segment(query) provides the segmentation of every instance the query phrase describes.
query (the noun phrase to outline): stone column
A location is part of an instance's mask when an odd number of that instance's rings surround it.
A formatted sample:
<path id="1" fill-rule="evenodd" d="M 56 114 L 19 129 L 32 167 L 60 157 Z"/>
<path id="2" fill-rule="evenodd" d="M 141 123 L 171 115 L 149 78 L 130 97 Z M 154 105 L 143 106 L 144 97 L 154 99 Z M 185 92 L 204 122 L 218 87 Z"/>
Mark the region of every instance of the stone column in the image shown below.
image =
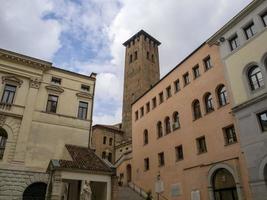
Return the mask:
<path id="1" fill-rule="evenodd" d="M 30 82 L 27 99 L 26 101 L 25 108 L 22 119 L 18 137 L 14 159 L 15 163 L 16 162 L 24 163 L 25 161 L 26 152 L 27 144 L 29 136 L 31 130 L 31 126 L 34 108 L 35 108 L 36 96 L 37 98 L 38 91 L 40 84 L 40 80 L 36 78 L 31 78 Z"/>
<path id="2" fill-rule="evenodd" d="M 62 190 L 62 180 L 60 172 L 54 172 L 54 174 L 52 176 L 52 186 L 50 198 L 49 200 L 61 200 Z"/>

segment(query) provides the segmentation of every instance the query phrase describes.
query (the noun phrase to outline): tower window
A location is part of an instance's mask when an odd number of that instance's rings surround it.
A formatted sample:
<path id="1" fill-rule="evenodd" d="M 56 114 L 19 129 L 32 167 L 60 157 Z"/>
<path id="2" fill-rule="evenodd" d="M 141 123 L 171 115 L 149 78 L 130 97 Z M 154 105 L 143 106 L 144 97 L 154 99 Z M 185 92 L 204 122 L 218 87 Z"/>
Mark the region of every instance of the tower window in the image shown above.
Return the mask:
<path id="1" fill-rule="evenodd" d="M 129 63 L 132 63 L 133 59 L 133 57 L 131 53 L 129 60 Z"/>
<path id="2" fill-rule="evenodd" d="M 138 111 L 136 111 L 135 114 L 135 120 L 138 120 Z"/>
<path id="3" fill-rule="evenodd" d="M 247 26 L 244 28 L 244 31 L 247 39 L 249 39 L 255 35 L 256 33 L 256 28 L 253 22 L 251 23 Z"/>
<path id="4" fill-rule="evenodd" d="M 153 63 L 154 61 L 154 55 L 152 53 L 151 59 Z"/>
<path id="5" fill-rule="evenodd" d="M 134 59 L 137 60 L 138 56 L 138 54 L 136 50 L 134 54 Z"/>
<path id="6" fill-rule="evenodd" d="M 149 59 L 149 52 L 147 52 L 147 59 Z"/>
<path id="7" fill-rule="evenodd" d="M 141 107 L 140 110 L 140 117 L 143 117 L 144 115 L 144 107 Z"/>

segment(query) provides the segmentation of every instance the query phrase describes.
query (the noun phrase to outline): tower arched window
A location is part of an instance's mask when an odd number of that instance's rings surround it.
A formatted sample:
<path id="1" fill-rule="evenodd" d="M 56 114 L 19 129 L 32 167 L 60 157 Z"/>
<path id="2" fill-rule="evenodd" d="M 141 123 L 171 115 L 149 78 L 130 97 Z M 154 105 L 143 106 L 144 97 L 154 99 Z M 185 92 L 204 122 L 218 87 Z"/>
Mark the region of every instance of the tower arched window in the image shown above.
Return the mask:
<path id="1" fill-rule="evenodd" d="M 3 128 L 0 128 L 0 160 L 3 159 L 4 154 L 6 146 L 6 142 L 8 138 L 8 136 L 6 132 Z"/>
<path id="2" fill-rule="evenodd" d="M 179 114 L 177 111 L 173 113 L 173 130 L 178 129 L 180 127 Z"/>
<path id="3" fill-rule="evenodd" d="M 250 88 L 252 91 L 262 87 L 263 85 L 264 87 L 264 81 L 262 73 L 260 68 L 258 67 L 260 66 L 254 65 L 256 66 L 252 66 L 248 71 L 248 79 L 250 86 Z"/>
<path id="4" fill-rule="evenodd" d="M 162 123 L 160 120 L 157 124 L 157 134 L 158 138 L 162 137 L 163 136 L 163 132 Z"/>
<path id="5" fill-rule="evenodd" d="M 212 97 L 211 93 L 207 93 L 204 97 L 206 112 L 208 113 L 214 110 Z"/>
<path id="6" fill-rule="evenodd" d="M 148 133 L 147 129 L 145 129 L 143 134 L 144 144 L 144 145 L 148 144 Z"/>
<path id="7" fill-rule="evenodd" d="M 168 117 L 166 117 L 164 121 L 165 125 L 165 134 L 169 134 L 171 131 L 171 127 L 170 118 Z"/>
<path id="8" fill-rule="evenodd" d="M 224 85 L 222 85 L 218 87 L 217 92 L 218 99 L 220 107 L 221 106 L 223 106 L 227 104 L 228 102 L 228 100 L 226 88 Z"/>
<path id="9" fill-rule="evenodd" d="M 201 118 L 202 114 L 201 115 L 201 110 L 199 100 L 194 100 L 192 104 L 193 111 L 193 115 L 195 120 Z"/>

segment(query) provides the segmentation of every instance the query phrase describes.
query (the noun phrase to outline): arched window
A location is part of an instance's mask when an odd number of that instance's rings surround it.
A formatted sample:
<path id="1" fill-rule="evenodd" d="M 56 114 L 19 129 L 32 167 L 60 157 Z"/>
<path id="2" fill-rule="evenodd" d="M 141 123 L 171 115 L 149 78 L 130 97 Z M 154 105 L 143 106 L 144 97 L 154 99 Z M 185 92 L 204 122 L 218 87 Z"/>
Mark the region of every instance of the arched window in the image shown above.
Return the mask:
<path id="1" fill-rule="evenodd" d="M 256 66 L 251 67 L 248 71 L 248 78 L 251 90 L 255 90 L 263 86 L 264 86 L 264 81 L 262 73 L 259 67 L 255 65 Z"/>
<path id="2" fill-rule="evenodd" d="M 8 138 L 8 136 L 6 132 L 3 128 L 0 128 L 0 160 L 3 159 L 5 149 L 6 145 L 6 142 Z"/>
<path id="3" fill-rule="evenodd" d="M 217 91 L 218 101 L 220 106 L 223 106 L 227 104 L 228 102 L 228 100 L 226 88 L 224 85 L 222 85 L 218 87 Z"/>
<path id="4" fill-rule="evenodd" d="M 158 138 L 162 137 L 163 136 L 163 132 L 162 123 L 160 120 L 157 124 L 157 132 Z"/>
<path id="5" fill-rule="evenodd" d="M 106 142 L 107 139 L 105 135 L 103 138 L 103 144 L 106 144 L 107 140 Z"/>
<path id="6" fill-rule="evenodd" d="M 212 95 L 209 93 L 207 93 L 204 97 L 206 112 L 208 113 L 214 110 L 212 99 Z"/>
<path id="7" fill-rule="evenodd" d="M 173 130 L 178 129 L 180 126 L 179 117 L 179 113 L 178 112 L 174 112 L 173 115 Z"/>
<path id="8" fill-rule="evenodd" d="M 146 128 L 144 131 L 143 140 L 144 138 L 144 145 L 148 144 L 148 132 Z"/>
<path id="9" fill-rule="evenodd" d="M 194 118 L 195 120 L 201 118 L 202 114 L 201 116 L 201 110 L 199 100 L 194 100 L 192 104 Z"/>
<path id="10" fill-rule="evenodd" d="M 235 181 L 231 173 L 227 170 L 223 168 L 221 168 L 216 171 L 213 177 L 213 187 L 215 199 L 220 199 L 224 200 L 224 199 L 238 200 L 238 198 Z"/>
<path id="11" fill-rule="evenodd" d="M 170 118 L 168 117 L 166 117 L 164 122 L 165 124 L 165 134 L 169 134 L 171 131 L 171 127 Z"/>

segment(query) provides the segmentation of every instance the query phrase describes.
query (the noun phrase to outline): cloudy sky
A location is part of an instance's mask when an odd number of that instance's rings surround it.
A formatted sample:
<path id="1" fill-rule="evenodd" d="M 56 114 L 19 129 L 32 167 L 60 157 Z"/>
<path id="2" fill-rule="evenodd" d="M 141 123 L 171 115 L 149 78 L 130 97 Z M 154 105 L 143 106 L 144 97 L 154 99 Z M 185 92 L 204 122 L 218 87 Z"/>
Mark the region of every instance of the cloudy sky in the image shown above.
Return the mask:
<path id="1" fill-rule="evenodd" d="M 54 66 L 85 74 L 98 73 L 94 114 L 94 123 L 115 123 L 121 120 L 122 95 L 124 56 L 124 48 L 121 44 L 142 28 L 163 43 L 159 48 L 161 76 L 165 74 L 187 55 L 191 52 L 249 3 L 252 0 L 0 0 L 0 48 L 3 48 L 53 62 Z"/>

